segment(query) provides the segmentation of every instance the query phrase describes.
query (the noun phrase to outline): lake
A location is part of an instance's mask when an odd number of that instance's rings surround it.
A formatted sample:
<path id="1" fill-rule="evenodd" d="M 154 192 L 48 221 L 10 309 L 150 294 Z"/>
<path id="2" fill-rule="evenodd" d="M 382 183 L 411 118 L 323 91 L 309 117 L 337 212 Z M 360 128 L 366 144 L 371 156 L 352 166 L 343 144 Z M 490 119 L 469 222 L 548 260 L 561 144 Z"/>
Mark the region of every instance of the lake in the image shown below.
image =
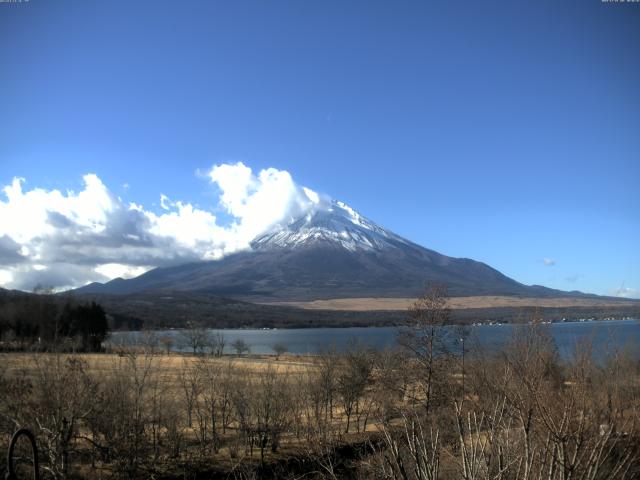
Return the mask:
<path id="1" fill-rule="evenodd" d="M 223 334 L 226 344 L 225 353 L 234 353 L 229 345 L 237 339 L 241 339 L 251 346 L 251 353 L 260 354 L 273 354 L 272 346 L 277 343 L 285 345 L 289 353 L 300 354 L 314 354 L 334 348 L 338 351 L 344 351 L 355 341 L 376 349 L 393 348 L 397 346 L 398 327 L 357 327 L 351 328 L 268 329 L 241 329 L 209 330 L 209 332 Z M 561 356 L 565 359 L 571 355 L 577 343 L 584 339 L 591 339 L 594 344 L 594 352 L 602 352 L 614 348 L 631 347 L 640 359 L 640 320 L 623 320 L 572 322 L 546 324 L 542 327 L 548 329 L 555 341 Z M 504 324 L 470 326 L 467 344 L 470 348 L 477 346 L 489 350 L 497 350 L 509 342 L 517 325 Z M 121 343 L 132 345 L 141 343 L 146 335 L 141 332 L 114 332 L 108 343 Z M 154 332 L 158 338 L 169 337 L 173 339 L 173 351 L 189 351 L 188 347 L 182 345 L 182 330 L 164 330 Z M 453 343 L 458 341 L 458 335 L 452 327 L 447 327 Z"/>

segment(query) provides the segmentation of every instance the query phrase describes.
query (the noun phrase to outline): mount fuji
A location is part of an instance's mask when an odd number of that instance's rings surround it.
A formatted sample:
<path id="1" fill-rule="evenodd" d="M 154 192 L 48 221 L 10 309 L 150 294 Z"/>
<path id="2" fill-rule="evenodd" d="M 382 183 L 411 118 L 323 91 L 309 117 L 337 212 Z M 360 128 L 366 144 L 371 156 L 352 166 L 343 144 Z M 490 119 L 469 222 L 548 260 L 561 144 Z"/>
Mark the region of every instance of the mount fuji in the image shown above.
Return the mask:
<path id="1" fill-rule="evenodd" d="M 344 203 L 333 200 L 318 201 L 316 197 L 313 207 L 296 217 L 276 225 L 252 241 L 248 249 L 214 260 L 154 269 L 138 277 L 127 280 L 118 278 L 104 284 L 94 283 L 74 291 L 85 294 L 125 294 L 168 291 L 216 295 L 251 301 L 302 301 L 341 298 L 378 297 L 416 297 L 428 282 L 446 285 L 450 296 L 504 295 L 509 296 L 556 297 L 583 294 L 562 292 L 538 286 L 526 286 L 504 275 L 486 264 L 466 258 L 453 258 L 415 244 L 372 222 Z"/>

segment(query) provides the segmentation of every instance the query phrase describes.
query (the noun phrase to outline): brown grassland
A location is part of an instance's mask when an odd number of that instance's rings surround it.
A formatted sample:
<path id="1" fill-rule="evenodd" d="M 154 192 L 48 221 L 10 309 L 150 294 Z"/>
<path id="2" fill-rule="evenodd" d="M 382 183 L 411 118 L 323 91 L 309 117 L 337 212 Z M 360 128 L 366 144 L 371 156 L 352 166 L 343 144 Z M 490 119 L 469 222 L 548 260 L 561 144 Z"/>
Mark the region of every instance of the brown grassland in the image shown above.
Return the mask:
<path id="1" fill-rule="evenodd" d="M 520 308 L 529 307 L 534 308 L 557 307 L 599 307 L 632 306 L 637 305 L 637 301 L 631 301 L 595 298 L 538 298 L 495 296 L 470 296 L 466 297 L 450 297 L 448 301 L 449 309 L 469 309 L 511 307 Z M 291 306 L 305 309 L 322 310 L 365 311 L 393 311 L 406 310 L 415 302 L 415 298 L 341 298 L 337 299 L 316 300 L 312 301 L 274 302 L 268 303 L 272 305 Z"/>

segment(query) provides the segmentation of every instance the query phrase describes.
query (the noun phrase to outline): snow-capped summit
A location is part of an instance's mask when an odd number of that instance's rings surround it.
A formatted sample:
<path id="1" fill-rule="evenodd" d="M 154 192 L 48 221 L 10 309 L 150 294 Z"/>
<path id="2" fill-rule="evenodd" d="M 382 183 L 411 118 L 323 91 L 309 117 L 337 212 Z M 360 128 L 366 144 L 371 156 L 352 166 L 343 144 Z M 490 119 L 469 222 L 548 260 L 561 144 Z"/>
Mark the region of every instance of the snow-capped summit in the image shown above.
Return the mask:
<path id="1" fill-rule="evenodd" d="M 353 252 L 357 250 L 376 251 L 399 247 L 409 242 L 379 226 L 342 202 L 334 200 L 326 204 L 318 202 L 317 206 L 302 216 L 293 220 L 285 225 L 277 225 L 270 231 L 256 238 L 251 244 L 253 250 L 282 249 L 294 249 L 322 243 L 337 246 Z"/>
<path id="2" fill-rule="evenodd" d="M 251 248 L 231 254 L 219 259 L 155 269 L 133 279 L 91 285 L 77 290 L 81 293 L 129 294 L 139 292 L 159 292 L 174 291 L 203 293 L 254 301 L 295 300 L 378 297 L 413 297 L 419 295 L 426 284 L 430 282 L 446 285 L 450 294 L 455 296 L 482 295 L 555 296 L 566 293 L 525 286 L 483 263 L 464 258 L 453 258 L 415 244 L 374 223 L 343 203 L 323 197 L 305 188 L 290 210 L 291 219 L 284 220 L 251 242 Z"/>

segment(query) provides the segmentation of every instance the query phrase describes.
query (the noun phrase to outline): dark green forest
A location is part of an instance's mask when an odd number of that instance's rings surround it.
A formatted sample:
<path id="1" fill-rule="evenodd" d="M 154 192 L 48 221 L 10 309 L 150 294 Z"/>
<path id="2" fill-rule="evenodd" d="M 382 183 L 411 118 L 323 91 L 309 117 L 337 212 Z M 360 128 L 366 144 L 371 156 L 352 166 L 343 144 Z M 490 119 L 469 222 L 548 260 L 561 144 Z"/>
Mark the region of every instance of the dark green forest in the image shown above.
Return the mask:
<path id="1" fill-rule="evenodd" d="M 15 294 L 0 296 L 0 348 L 7 350 L 21 350 L 35 348 L 88 352 L 100 352 L 102 342 L 106 337 L 110 329 L 104 308 L 94 301 L 81 302 L 68 298 L 59 298 L 51 295 Z"/>

